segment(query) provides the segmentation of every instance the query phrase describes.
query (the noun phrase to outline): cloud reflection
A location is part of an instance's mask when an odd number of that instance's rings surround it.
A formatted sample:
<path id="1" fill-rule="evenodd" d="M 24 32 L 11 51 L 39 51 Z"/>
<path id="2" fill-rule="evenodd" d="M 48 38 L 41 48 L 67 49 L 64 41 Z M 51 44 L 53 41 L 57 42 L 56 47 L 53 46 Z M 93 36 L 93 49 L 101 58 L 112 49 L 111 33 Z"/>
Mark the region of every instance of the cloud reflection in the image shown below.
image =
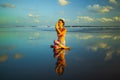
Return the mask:
<path id="1" fill-rule="evenodd" d="M 110 49 L 112 47 L 108 45 L 108 44 L 104 42 L 100 42 L 98 43 L 97 43 L 93 45 L 88 47 L 88 49 L 92 50 L 93 51 L 97 51 L 99 49 Z"/>
<path id="2" fill-rule="evenodd" d="M 99 36 L 96 38 L 105 39 L 109 39 L 116 40 L 120 39 L 120 35 L 108 35 L 104 34 Z"/>
<path id="3" fill-rule="evenodd" d="M 35 40 L 40 38 L 40 32 L 33 32 L 29 38 L 29 40 Z"/>
<path id="4" fill-rule="evenodd" d="M 98 38 L 104 39 L 108 38 L 112 38 L 112 35 L 107 35 L 106 34 L 98 36 Z"/>
<path id="5" fill-rule="evenodd" d="M 21 53 L 16 53 L 12 55 L 12 57 L 7 54 L 1 54 L 0 57 L 0 62 L 5 62 L 10 59 L 12 58 L 16 59 L 20 59 L 24 57 L 23 56 Z"/>
<path id="6" fill-rule="evenodd" d="M 14 54 L 13 58 L 14 56 L 14 59 L 20 59 L 24 56 L 23 55 L 19 53 L 15 53 L 17 54 Z"/>
<path id="7" fill-rule="evenodd" d="M 120 48 L 114 49 L 111 48 L 111 49 L 106 52 L 105 60 L 107 61 L 108 60 L 112 59 L 113 54 L 118 55 L 116 56 L 120 56 Z"/>
<path id="8" fill-rule="evenodd" d="M 120 40 L 120 35 L 119 34 L 105 34 L 104 33 L 99 35 L 93 35 L 93 34 L 84 34 L 84 35 L 82 34 L 81 36 L 80 34 L 75 34 L 75 37 L 76 39 L 80 39 L 80 40 L 99 39 L 99 40 L 104 40 L 104 41 L 100 42 L 97 41 L 97 42 L 94 42 L 94 44 L 90 44 L 89 46 L 87 46 L 87 49 L 93 51 L 93 52 L 97 52 L 98 50 L 102 50 L 105 51 L 104 53 L 105 53 L 105 57 L 104 60 L 108 61 L 107 60 L 109 60 L 112 59 L 112 57 L 114 53 L 116 55 L 119 56 L 120 55 L 120 48 L 116 47 L 115 45 L 120 44 L 118 43 L 118 40 Z M 107 41 L 107 40 L 110 40 L 113 41 L 112 43 L 110 41 Z M 114 41 L 115 43 L 113 43 Z M 114 45 L 111 45 L 114 44 Z M 117 40 L 115 41 L 115 40 Z M 106 41 L 107 41 L 107 42 Z M 109 44 L 110 43 L 110 44 Z M 116 44 L 115 44 L 116 43 Z"/>
<path id="9" fill-rule="evenodd" d="M 4 62 L 8 60 L 8 55 L 7 54 L 3 54 L 1 55 L 0 56 L 0 62 Z"/>
<path id="10" fill-rule="evenodd" d="M 104 59 L 106 62 L 107 60 L 111 60 L 114 53 L 115 55 L 119 56 L 120 55 L 120 48 L 117 47 L 117 48 L 115 48 L 115 44 L 113 42 L 115 42 L 114 40 L 119 40 L 120 39 L 120 35 L 118 35 L 118 34 L 116 35 L 116 34 L 113 34 L 111 35 L 111 34 L 100 34 L 100 35 L 85 34 L 85 35 L 75 34 L 75 37 L 76 39 L 80 39 L 80 40 L 89 40 L 89 39 L 100 39 L 100 40 L 105 40 L 101 42 L 94 42 L 94 44 L 91 44 L 89 46 L 87 46 L 87 49 L 93 51 L 93 52 L 98 52 L 98 50 L 103 50 L 105 54 L 105 58 Z M 107 41 L 107 40 L 110 40 L 113 41 L 112 44 L 111 43 L 110 41 Z M 114 45 L 112 45 L 113 43 Z M 106 41 L 107 41 L 107 42 Z M 118 42 L 117 42 L 118 43 Z M 110 44 L 109 44 L 110 43 Z"/>
<path id="11" fill-rule="evenodd" d="M 105 39 L 118 40 L 120 39 L 120 35 L 112 34 L 113 35 L 109 34 L 101 34 L 98 36 L 99 35 L 87 34 L 83 35 L 75 34 L 75 38 L 77 39 L 81 39 L 86 40 L 95 38 L 98 39 Z"/>
<path id="12" fill-rule="evenodd" d="M 108 51 L 105 56 L 105 60 L 109 60 L 112 59 L 112 53 L 113 55 L 114 51 Z"/>
<path id="13" fill-rule="evenodd" d="M 90 34 L 79 36 L 81 35 L 77 34 L 74 36 L 78 39 L 80 39 L 87 40 L 93 38 L 94 36 Z"/>
<path id="14" fill-rule="evenodd" d="M 116 50 L 117 55 L 119 56 L 120 54 L 120 48 Z"/>
<path id="15" fill-rule="evenodd" d="M 0 46 L 0 50 L 13 50 L 17 47 L 14 46 Z"/>
<path id="16" fill-rule="evenodd" d="M 24 56 L 20 53 L 11 54 L 13 55 L 11 56 L 12 55 L 8 52 L 13 50 L 17 47 L 13 46 L 0 46 L 0 51 L 3 52 L 5 51 L 7 53 L 1 54 L 0 55 L 0 62 L 5 62 L 10 59 L 12 58 L 16 59 L 20 59 Z"/>

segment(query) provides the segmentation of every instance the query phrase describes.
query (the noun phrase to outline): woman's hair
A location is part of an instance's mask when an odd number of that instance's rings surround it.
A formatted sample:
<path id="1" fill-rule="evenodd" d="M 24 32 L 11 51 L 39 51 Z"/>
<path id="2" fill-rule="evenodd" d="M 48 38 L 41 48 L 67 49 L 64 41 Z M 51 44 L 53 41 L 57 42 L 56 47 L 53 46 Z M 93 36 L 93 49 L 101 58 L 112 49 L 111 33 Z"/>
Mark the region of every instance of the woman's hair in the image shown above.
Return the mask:
<path id="1" fill-rule="evenodd" d="M 65 23 L 63 19 L 59 19 L 58 21 L 62 21 L 64 27 Z"/>

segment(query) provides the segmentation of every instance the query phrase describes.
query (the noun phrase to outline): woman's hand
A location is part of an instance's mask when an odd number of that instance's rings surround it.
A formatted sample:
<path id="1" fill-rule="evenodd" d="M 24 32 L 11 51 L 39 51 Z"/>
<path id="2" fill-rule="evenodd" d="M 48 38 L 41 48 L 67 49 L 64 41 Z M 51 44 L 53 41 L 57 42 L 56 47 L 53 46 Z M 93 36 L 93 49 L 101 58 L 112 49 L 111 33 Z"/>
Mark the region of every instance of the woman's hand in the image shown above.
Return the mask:
<path id="1" fill-rule="evenodd" d="M 55 27 L 58 28 L 58 23 L 57 21 Z"/>
<path id="2" fill-rule="evenodd" d="M 62 32 L 59 30 L 58 21 L 55 26 L 55 28 L 58 34 L 60 34 Z"/>

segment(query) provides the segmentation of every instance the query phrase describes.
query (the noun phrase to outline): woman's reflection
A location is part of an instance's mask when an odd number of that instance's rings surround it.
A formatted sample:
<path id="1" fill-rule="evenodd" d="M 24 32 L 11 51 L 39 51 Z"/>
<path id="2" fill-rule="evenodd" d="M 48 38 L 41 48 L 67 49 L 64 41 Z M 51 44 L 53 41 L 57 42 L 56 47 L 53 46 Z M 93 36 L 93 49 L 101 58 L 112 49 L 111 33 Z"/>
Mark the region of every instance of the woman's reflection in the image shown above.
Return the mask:
<path id="1" fill-rule="evenodd" d="M 62 76 L 64 72 L 64 70 L 66 66 L 66 58 L 65 60 L 66 49 L 53 49 L 54 53 L 54 58 L 58 58 L 57 59 L 55 66 L 55 71 L 58 75 Z"/>

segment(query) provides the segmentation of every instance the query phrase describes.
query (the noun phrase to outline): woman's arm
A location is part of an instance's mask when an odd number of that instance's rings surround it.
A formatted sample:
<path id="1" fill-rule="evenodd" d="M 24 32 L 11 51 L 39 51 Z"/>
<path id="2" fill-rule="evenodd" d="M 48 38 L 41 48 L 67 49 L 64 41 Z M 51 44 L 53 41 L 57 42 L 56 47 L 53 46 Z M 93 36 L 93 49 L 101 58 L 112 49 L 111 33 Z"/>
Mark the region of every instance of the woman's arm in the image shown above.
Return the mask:
<path id="1" fill-rule="evenodd" d="M 66 34 L 67 31 L 64 27 L 62 31 L 60 31 L 58 27 L 60 27 L 58 25 L 58 21 L 55 26 L 56 31 L 58 34 L 58 36 L 62 36 L 62 35 Z"/>
<path id="2" fill-rule="evenodd" d="M 60 36 L 61 36 L 65 35 L 67 30 L 64 28 L 64 30 L 59 34 L 57 35 Z"/>
<path id="3" fill-rule="evenodd" d="M 58 28 L 58 21 L 55 26 L 55 28 L 58 34 L 61 34 L 61 32 Z"/>

